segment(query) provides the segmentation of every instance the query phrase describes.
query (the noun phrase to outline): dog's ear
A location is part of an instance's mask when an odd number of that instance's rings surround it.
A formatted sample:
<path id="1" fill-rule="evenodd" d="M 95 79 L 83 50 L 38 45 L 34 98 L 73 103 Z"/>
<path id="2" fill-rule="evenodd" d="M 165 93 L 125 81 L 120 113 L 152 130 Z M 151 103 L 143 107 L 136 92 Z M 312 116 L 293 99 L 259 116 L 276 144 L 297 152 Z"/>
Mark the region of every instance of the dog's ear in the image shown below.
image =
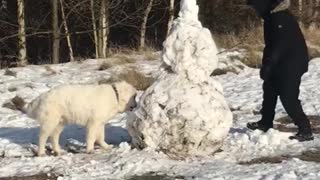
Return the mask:
<path id="1" fill-rule="evenodd" d="M 121 96 L 123 95 L 123 91 L 128 91 L 130 87 L 130 86 L 127 82 L 123 81 L 118 81 L 113 83 L 120 95 Z"/>
<path id="2" fill-rule="evenodd" d="M 113 83 L 117 88 L 122 89 L 125 87 L 126 87 L 126 86 L 128 83 L 124 81 L 118 81 L 120 80 L 116 81 Z"/>

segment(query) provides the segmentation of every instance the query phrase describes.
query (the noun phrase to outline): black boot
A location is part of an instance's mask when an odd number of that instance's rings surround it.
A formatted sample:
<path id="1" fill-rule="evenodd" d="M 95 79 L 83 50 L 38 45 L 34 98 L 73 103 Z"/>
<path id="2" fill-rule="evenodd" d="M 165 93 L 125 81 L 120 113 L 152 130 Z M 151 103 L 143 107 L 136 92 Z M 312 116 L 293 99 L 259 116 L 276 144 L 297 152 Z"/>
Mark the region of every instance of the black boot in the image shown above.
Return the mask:
<path id="1" fill-rule="evenodd" d="M 293 139 L 300 141 L 298 142 L 309 141 L 314 140 L 313 134 L 311 132 L 307 132 L 299 131 L 296 135 L 288 137 L 290 138 L 288 139 L 295 140 Z"/>
<path id="2" fill-rule="evenodd" d="M 295 139 L 299 141 L 299 142 L 308 141 L 314 140 L 314 137 L 312 133 L 312 129 L 311 127 L 310 120 L 307 119 L 306 116 L 300 121 L 295 121 L 295 123 L 298 127 L 298 133 L 295 135 L 288 138 L 292 140 Z"/>
<path id="3" fill-rule="evenodd" d="M 257 122 L 251 122 L 247 123 L 247 128 L 251 129 L 252 130 L 258 130 L 256 129 L 263 131 L 263 132 L 267 132 L 270 128 L 274 128 L 273 127 L 272 125 L 263 125 L 262 123 L 258 123 L 261 121 Z"/>

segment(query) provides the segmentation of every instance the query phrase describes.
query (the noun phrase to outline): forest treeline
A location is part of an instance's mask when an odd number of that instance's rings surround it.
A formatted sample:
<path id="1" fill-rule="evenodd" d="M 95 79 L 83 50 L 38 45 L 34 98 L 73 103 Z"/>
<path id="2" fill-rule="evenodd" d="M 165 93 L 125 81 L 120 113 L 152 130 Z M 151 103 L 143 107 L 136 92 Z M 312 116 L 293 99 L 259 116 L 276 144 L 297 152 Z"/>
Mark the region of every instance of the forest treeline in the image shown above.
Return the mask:
<path id="1" fill-rule="evenodd" d="M 80 58 L 105 58 L 117 50 L 127 48 L 142 51 L 147 49 L 160 50 L 171 26 L 173 18 L 178 16 L 180 0 L 63 0 L 52 0 L 48 1 L 30 0 L 0 0 L 0 63 L 1 67 L 23 66 L 29 64 L 57 63 L 75 61 Z M 200 9 L 199 18 L 203 25 L 211 30 L 222 48 L 229 48 L 245 39 L 254 38 L 262 38 L 259 36 L 249 36 L 251 31 L 255 33 L 261 25 L 261 21 L 249 7 L 245 4 L 245 0 L 197 0 Z M 304 28 L 313 32 L 317 32 L 320 20 L 320 0 L 292 0 L 291 10 L 297 17 Z M 319 47 L 320 44 L 313 44 Z"/>

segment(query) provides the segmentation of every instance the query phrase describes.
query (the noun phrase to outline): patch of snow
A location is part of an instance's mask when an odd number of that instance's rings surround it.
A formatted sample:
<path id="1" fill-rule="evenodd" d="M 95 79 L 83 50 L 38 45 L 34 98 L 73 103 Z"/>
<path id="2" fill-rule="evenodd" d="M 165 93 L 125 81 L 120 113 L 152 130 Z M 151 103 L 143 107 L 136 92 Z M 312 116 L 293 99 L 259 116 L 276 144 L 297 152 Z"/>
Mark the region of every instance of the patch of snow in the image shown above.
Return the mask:
<path id="1" fill-rule="evenodd" d="M 213 75 L 220 75 L 225 74 L 229 72 L 233 73 L 238 74 L 249 69 L 249 67 L 245 65 L 245 64 L 241 62 L 245 57 L 245 50 L 240 49 L 236 49 L 232 51 L 223 51 L 220 53 L 218 55 L 219 60 L 218 67 L 214 70 Z"/>

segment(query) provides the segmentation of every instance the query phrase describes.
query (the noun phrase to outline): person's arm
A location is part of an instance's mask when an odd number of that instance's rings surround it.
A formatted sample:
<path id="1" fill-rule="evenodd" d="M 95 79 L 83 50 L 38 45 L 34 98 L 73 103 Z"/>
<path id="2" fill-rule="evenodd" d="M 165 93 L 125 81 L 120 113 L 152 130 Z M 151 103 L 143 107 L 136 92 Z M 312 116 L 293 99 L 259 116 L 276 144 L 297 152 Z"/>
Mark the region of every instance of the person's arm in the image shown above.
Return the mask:
<path id="1" fill-rule="evenodd" d="M 271 65 L 272 66 L 276 66 L 279 62 L 282 57 L 287 53 L 288 53 L 288 48 L 290 45 L 290 41 L 289 37 L 290 31 L 289 27 L 286 24 L 276 23 L 272 25 L 272 35 L 270 38 L 270 48 L 268 53 L 266 57 L 265 56 L 267 64 Z M 296 37 L 292 37 L 290 38 L 294 38 Z"/>
<path id="2" fill-rule="evenodd" d="M 277 65 L 283 56 L 288 53 L 288 51 L 290 44 L 290 38 L 289 40 L 290 34 L 290 30 L 287 24 L 288 23 L 284 23 L 278 22 L 276 21 L 269 25 L 273 26 L 269 29 L 271 30 L 268 45 L 265 49 L 264 51 L 263 64 L 260 73 L 261 78 L 265 80 L 267 80 L 271 75 L 273 71 L 275 66 L 277 66 Z M 293 38 L 295 37 L 290 37 Z"/>

